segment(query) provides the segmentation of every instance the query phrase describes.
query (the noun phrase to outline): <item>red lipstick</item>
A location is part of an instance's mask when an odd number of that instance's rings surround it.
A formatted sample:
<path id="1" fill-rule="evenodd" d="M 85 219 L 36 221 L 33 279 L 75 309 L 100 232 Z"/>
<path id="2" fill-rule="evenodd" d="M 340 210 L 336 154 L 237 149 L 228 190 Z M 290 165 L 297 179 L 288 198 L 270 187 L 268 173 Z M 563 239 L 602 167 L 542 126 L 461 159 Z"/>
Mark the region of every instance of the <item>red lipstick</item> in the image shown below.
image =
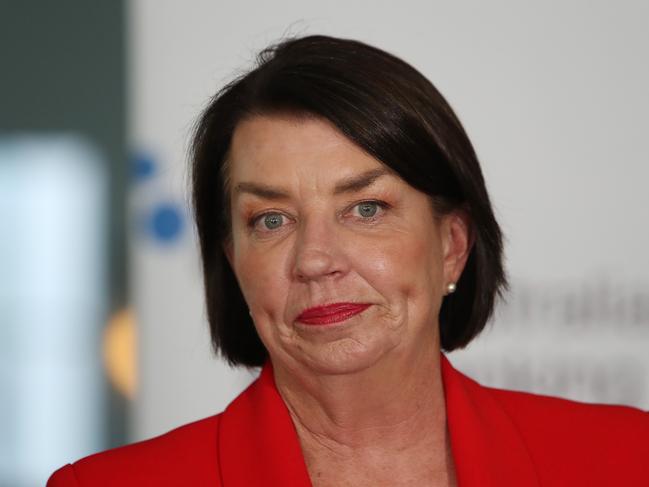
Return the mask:
<path id="1" fill-rule="evenodd" d="M 346 320 L 352 316 L 361 312 L 370 306 L 370 304 L 348 303 L 335 303 L 328 305 L 309 308 L 302 312 L 297 318 L 299 322 L 310 325 L 325 325 L 340 322 Z"/>

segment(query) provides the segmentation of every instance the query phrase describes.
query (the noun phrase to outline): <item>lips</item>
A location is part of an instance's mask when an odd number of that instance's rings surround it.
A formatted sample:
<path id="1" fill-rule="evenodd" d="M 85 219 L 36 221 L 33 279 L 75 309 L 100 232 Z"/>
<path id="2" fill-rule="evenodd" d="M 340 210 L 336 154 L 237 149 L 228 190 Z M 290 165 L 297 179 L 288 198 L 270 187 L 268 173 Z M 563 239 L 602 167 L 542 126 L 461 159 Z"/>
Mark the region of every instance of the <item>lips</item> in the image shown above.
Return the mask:
<path id="1" fill-rule="evenodd" d="M 347 303 L 335 303 L 329 305 L 310 308 L 302 312 L 297 318 L 299 322 L 310 325 L 325 325 L 344 321 L 368 308 L 371 304 Z"/>

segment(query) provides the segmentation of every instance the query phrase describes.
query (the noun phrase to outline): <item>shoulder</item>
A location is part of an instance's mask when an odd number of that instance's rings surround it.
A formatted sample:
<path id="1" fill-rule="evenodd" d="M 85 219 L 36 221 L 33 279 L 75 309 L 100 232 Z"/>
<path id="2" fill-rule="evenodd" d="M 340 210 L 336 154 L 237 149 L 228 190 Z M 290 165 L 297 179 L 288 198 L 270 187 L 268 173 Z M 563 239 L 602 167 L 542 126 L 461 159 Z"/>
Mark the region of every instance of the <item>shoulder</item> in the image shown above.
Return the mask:
<path id="1" fill-rule="evenodd" d="M 48 487 L 118 485 L 122 486 L 139 485 L 209 485 L 220 486 L 217 445 L 218 431 L 221 415 L 217 415 L 182 426 L 155 438 L 99 453 L 84 458 L 55 472 L 47 483 Z"/>
<path id="2" fill-rule="evenodd" d="M 610 474 L 621 475 L 620 480 L 627 474 L 636 479 L 638 474 L 649 480 L 649 413 L 632 407 L 584 403 L 547 396 L 489 388 L 484 388 L 501 406 L 519 432 L 536 463 L 556 472 L 587 469 L 593 476 Z"/>
<path id="3" fill-rule="evenodd" d="M 577 432 L 587 436 L 594 435 L 602 439 L 624 439 L 628 441 L 635 439 L 643 439 L 646 443 L 649 432 L 649 413 L 632 407 L 615 405 L 592 404 L 579 402 L 560 398 L 529 393 L 491 388 L 485 388 L 507 412 L 511 419 L 528 433 L 547 434 L 557 430 Z"/>

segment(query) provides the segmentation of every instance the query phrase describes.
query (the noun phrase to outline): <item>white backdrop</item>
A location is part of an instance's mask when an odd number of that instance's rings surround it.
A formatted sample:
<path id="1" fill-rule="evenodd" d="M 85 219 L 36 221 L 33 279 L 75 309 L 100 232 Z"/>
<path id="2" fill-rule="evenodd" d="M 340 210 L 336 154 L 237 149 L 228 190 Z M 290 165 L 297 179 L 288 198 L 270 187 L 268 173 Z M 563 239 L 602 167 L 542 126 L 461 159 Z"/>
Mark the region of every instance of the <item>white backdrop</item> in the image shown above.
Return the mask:
<path id="1" fill-rule="evenodd" d="M 219 412 L 254 377 L 252 372 L 230 369 L 210 353 L 196 245 L 188 215 L 186 150 L 192 124 L 210 96 L 236 73 L 250 65 L 256 51 L 285 34 L 324 34 L 359 39 L 394 53 L 417 67 L 437 86 L 457 112 L 477 150 L 501 225 L 507 237 L 506 250 L 513 291 L 486 333 L 466 350 L 450 354 L 451 362 L 483 383 L 599 402 L 626 403 L 649 409 L 649 211 L 649 148 L 649 3 L 645 1 L 545 1 L 541 2 L 335 1 L 321 2 L 290 0 L 267 2 L 133 0 L 131 7 L 130 46 L 130 131 L 134 149 L 150 158 L 155 168 L 151 176 L 133 188 L 132 208 L 134 227 L 131 249 L 132 297 L 138 318 L 140 385 L 135 405 L 133 439 L 148 437 L 188 421 Z M 137 230 L 157 205 L 176 208 L 180 222 L 171 238 L 156 238 L 155 233 Z"/>

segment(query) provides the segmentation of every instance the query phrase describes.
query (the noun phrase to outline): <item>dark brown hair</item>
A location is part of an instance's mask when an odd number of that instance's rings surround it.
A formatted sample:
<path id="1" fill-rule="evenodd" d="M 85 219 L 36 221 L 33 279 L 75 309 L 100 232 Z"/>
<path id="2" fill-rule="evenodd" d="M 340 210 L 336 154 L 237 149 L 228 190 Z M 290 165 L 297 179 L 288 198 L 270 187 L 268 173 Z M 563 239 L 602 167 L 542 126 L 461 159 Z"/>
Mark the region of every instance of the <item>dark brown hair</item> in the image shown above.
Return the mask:
<path id="1" fill-rule="evenodd" d="M 268 354 L 257 334 L 235 276 L 223 252 L 223 244 L 230 236 L 230 202 L 223 168 L 234 130 L 243 119 L 256 115 L 279 113 L 319 117 L 328 120 L 349 139 L 395 172 L 411 186 L 431 196 L 436 212 L 441 213 L 461 209 L 470 215 L 474 243 L 455 293 L 445 297 L 440 312 L 440 335 L 442 348 L 448 351 L 466 346 L 481 331 L 492 314 L 496 297 L 507 287 L 502 255 L 502 235 L 494 215 L 476 154 L 459 120 L 436 88 L 418 71 L 397 57 L 361 42 L 322 36 L 310 36 L 286 40 L 265 49 L 259 54 L 255 68 L 228 84 L 215 95 L 197 122 L 191 150 L 192 164 L 193 203 L 202 258 L 208 317 L 214 347 L 232 364 L 262 366 Z"/>

